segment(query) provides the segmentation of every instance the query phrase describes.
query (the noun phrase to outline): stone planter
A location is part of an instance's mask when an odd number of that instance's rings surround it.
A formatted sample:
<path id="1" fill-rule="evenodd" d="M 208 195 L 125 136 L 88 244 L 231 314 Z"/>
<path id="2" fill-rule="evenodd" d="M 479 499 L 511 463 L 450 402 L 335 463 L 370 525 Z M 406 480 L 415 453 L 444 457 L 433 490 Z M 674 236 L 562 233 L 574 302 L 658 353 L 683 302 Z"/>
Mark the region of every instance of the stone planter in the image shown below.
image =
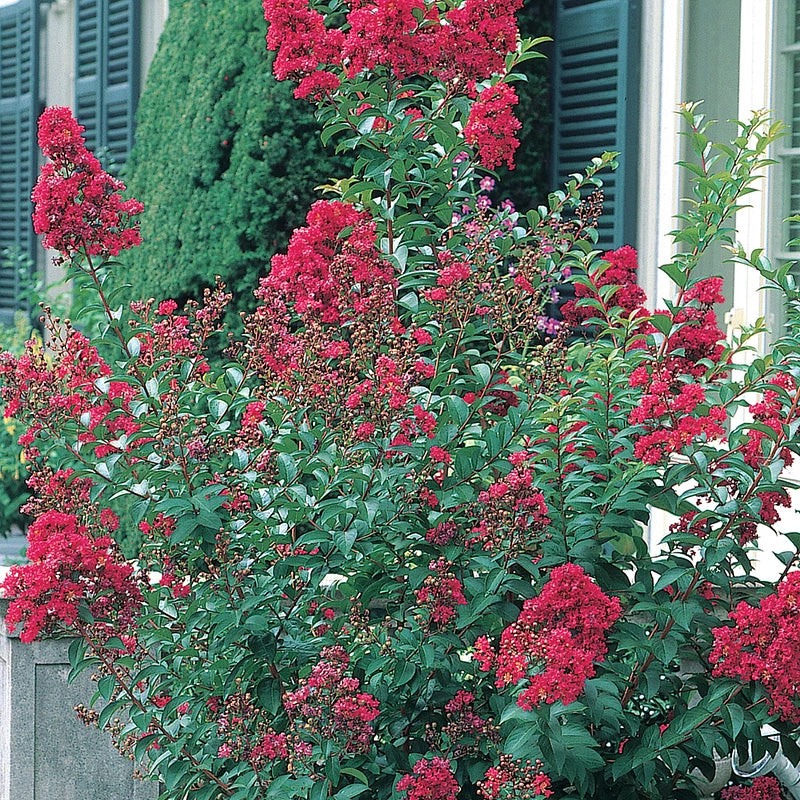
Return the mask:
<path id="1" fill-rule="evenodd" d="M 5 628 L 5 616 L 9 601 L 0 597 L 0 800 L 156 800 L 159 792 L 157 782 L 134 779 L 134 763 L 122 757 L 113 746 L 107 733 L 83 725 L 75 716 L 73 707 L 81 703 L 87 704 L 95 689 L 86 671 L 71 685 L 66 681 L 70 670 L 68 655 L 70 638 L 53 638 L 25 645 Z"/>

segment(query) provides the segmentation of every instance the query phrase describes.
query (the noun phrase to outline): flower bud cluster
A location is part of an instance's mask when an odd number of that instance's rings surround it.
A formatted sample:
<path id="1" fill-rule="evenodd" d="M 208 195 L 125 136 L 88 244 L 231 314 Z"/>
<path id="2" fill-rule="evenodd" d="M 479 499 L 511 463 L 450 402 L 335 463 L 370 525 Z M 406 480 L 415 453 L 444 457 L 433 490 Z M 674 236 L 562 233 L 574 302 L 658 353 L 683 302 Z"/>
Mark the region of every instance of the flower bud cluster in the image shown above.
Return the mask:
<path id="1" fill-rule="evenodd" d="M 452 564 L 441 558 L 430 562 L 429 567 L 431 573 L 424 580 L 423 584 L 415 593 L 417 603 L 429 611 L 428 624 L 442 627 L 448 625 L 456 615 L 456 606 L 467 604 L 461 581 L 450 571 Z"/>
<path id="2" fill-rule="evenodd" d="M 503 753 L 499 755 L 499 763 L 487 769 L 483 780 L 479 785 L 480 795 L 487 800 L 515 800 L 520 797 L 532 800 L 537 797 L 549 798 L 552 794 L 550 778 L 542 772 L 542 766 L 540 762 L 523 761 L 519 759 L 513 759 L 510 755 Z"/>

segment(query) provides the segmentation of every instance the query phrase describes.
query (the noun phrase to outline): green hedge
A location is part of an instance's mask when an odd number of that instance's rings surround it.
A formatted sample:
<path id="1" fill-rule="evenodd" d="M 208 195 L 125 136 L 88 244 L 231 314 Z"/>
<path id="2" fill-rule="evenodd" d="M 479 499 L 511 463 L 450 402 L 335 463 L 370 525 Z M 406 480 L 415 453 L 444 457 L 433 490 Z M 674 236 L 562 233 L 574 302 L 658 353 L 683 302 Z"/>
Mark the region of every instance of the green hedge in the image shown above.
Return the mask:
<path id="1" fill-rule="evenodd" d="M 316 195 L 313 189 L 330 178 L 350 174 L 349 161 L 321 147 L 311 105 L 294 99 L 290 82 L 278 83 L 271 75 L 272 57 L 265 48 L 266 27 L 260 0 L 170 0 L 170 14 L 140 100 L 136 141 L 124 175 L 131 193 L 146 204 L 142 222 L 144 244 L 126 255 L 120 277 L 131 284 L 130 298 L 194 298 L 220 274 L 234 291 L 236 309 L 248 308 L 257 276 L 263 275 L 274 252 L 285 249 L 290 231 L 301 224 Z M 530 83 L 517 86 L 521 96 L 519 108 L 525 127 L 516 170 L 503 176 L 497 199 L 509 196 L 522 208 L 540 203 L 547 190 L 547 156 L 550 138 L 547 62 L 529 62 Z M 550 32 L 550 1 L 530 0 L 520 18 L 523 36 Z"/>
<path id="2" fill-rule="evenodd" d="M 250 298 L 255 276 L 262 274 L 272 254 L 287 244 L 289 231 L 301 223 L 315 195 L 314 188 L 328 178 L 350 173 L 346 162 L 321 148 L 311 105 L 294 100 L 290 83 L 277 83 L 271 75 L 272 54 L 266 53 L 266 27 L 260 0 L 171 0 L 169 16 L 140 101 L 136 141 L 124 174 L 131 193 L 146 204 L 142 221 L 143 245 L 130 252 L 122 272 L 133 297 L 173 297 L 180 300 L 197 294 L 220 274 L 245 305 Z"/>

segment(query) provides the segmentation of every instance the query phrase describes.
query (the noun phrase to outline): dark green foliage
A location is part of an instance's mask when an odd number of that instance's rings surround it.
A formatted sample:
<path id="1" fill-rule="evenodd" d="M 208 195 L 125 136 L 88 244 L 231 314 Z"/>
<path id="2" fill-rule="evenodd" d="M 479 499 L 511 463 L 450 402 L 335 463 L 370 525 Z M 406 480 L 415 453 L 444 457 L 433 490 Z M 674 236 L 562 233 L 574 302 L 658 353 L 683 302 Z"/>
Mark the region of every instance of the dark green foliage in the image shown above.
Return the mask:
<path id="1" fill-rule="evenodd" d="M 142 222 L 143 245 L 126 254 L 120 278 L 131 284 L 130 298 L 196 298 L 219 274 L 233 290 L 235 309 L 248 308 L 257 279 L 267 271 L 271 255 L 285 248 L 291 230 L 302 224 L 308 208 L 317 196 L 314 187 L 350 173 L 349 160 L 322 147 L 310 104 L 293 99 L 291 82 L 276 82 L 271 73 L 273 55 L 265 50 L 266 25 L 259 0 L 172 0 L 168 20 L 139 105 L 136 141 L 125 175 L 131 193 L 146 204 Z M 520 209 L 537 206 L 547 194 L 550 135 L 549 62 L 538 58 L 523 65 L 529 81 L 516 84 L 520 99 L 517 112 L 524 123 L 515 171 L 502 173 L 497 198 L 511 197 Z M 519 18 L 522 36 L 548 35 L 552 27 L 550 0 L 529 0 Z"/>
<path id="2" fill-rule="evenodd" d="M 141 227 L 145 244 L 126 255 L 122 278 L 132 285 L 131 298 L 172 297 L 180 300 L 197 295 L 219 275 L 232 287 L 238 308 L 248 306 L 257 277 L 263 275 L 272 254 L 286 245 L 290 230 L 301 224 L 315 196 L 314 188 L 331 178 L 350 174 L 348 162 L 321 147 L 312 105 L 293 99 L 291 83 L 277 83 L 271 73 L 272 58 L 265 46 L 266 25 L 259 0 L 172 0 L 169 17 L 139 105 L 136 141 L 125 175 L 131 193 L 146 204 Z"/>

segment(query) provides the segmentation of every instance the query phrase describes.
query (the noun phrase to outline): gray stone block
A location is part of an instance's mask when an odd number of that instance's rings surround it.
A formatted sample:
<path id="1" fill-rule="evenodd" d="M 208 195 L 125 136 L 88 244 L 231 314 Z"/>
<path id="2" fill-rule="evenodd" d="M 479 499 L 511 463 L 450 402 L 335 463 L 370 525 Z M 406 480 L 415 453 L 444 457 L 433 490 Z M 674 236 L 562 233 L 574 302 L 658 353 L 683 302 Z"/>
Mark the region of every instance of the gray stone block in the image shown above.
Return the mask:
<path id="1" fill-rule="evenodd" d="M 66 681 L 70 670 L 68 655 L 70 638 L 52 638 L 24 645 L 15 634 L 8 634 L 4 621 L 9 601 L 0 597 L 0 800 L 156 800 L 159 792 L 157 782 L 137 780 L 133 777 L 134 765 L 114 748 L 107 733 L 85 726 L 77 719 L 73 709 L 80 703 L 87 704 L 95 688 L 86 671 L 72 685 Z"/>

